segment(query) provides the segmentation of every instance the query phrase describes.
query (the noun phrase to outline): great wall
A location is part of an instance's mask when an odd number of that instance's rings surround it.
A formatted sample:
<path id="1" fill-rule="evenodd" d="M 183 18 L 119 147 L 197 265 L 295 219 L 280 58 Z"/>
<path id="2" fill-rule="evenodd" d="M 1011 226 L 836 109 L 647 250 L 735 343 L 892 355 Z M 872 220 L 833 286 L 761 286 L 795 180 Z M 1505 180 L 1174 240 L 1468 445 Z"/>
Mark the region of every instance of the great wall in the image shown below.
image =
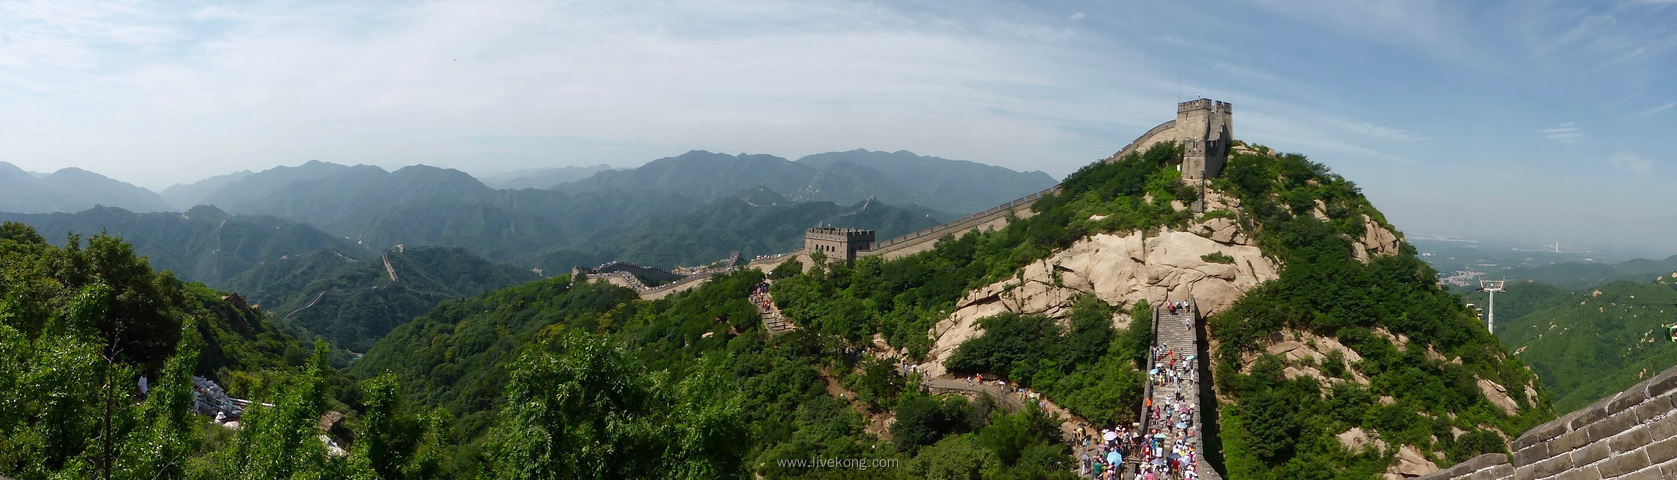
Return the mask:
<path id="1" fill-rule="evenodd" d="M 1418 477 L 1422 480 L 1612 480 L 1677 479 L 1677 376 L 1676 366 L 1627 390 L 1527 431 L 1509 444 L 1512 455 L 1488 454 Z M 714 275 L 744 268 L 771 269 L 788 260 L 801 257 L 807 266 L 810 254 L 821 252 L 831 259 L 850 262 L 863 257 L 895 258 L 929 250 L 944 235 L 1004 227 L 1011 219 L 1029 217 L 1034 201 L 1060 189 L 1059 185 L 956 220 L 876 243 L 872 231 L 837 228 L 809 228 L 803 250 L 763 257 L 741 265 L 736 257 L 724 266 L 704 270 L 657 287 L 648 287 L 624 270 L 607 273 L 607 280 L 637 289 L 643 298 L 655 299 L 695 287 Z M 1233 144 L 1229 104 L 1202 99 L 1179 104 L 1178 117 L 1154 127 L 1104 161 L 1113 161 L 1161 142 L 1176 141 L 1184 147 L 1183 178 L 1190 181 L 1218 176 Z M 1154 325 L 1169 324 L 1174 333 L 1153 332 L 1155 347 L 1165 341 L 1201 350 L 1203 327 L 1197 306 L 1188 315 L 1197 328 L 1176 328 L 1181 318 L 1162 319 L 1156 311 Z M 1220 478 L 1201 460 L 1201 478 Z M 1418 478 L 1413 476 L 1387 474 L 1387 480 Z M 1207 390 L 1194 396 L 1212 398 Z M 1193 414 L 1198 424 L 1200 411 Z"/>
<path id="2" fill-rule="evenodd" d="M 891 259 L 930 250 L 942 236 L 1003 227 L 1013 218 L 1025 218 L 1031 215 L 1031 206 L 1042 197 L 1059 191 L 1061 187 L 1057 186 L 949 222 L 880 242 L 875 242 L 872 231 L 851 229 L 811 228 L 806 233 L 805 247 L 797 251 L 758 259 L 743 266 L 770 269 L 789 259 L 800 258 L 808 265 L 809 255 L 819 251 L 829 257 L 851 262 L 858 258 L 878 256 Z M 1184 147 L 1183 177 L 1189 181 L 1218 176 L 1233 144 L 1232 107 L 1229 103 L 1207 99 L 1198 99 L 1179 104 L 1176 118 L 1155 126 L 1103 161 L 1112 162 L 1162 142 L 1177 142 Z M 644 299 L 656 299 L 697 286 L 714 274 L 734 271 L 736 263 L 726 268 L 708 270 L 656 287 L 649 287 L 636 280 L 615 274 L 608 281 L 636 289 Z"/>
<path id="3" fill-rule="evenodd" d="M 1677 397 L 1677 367 L 1673 367 L 1622 392 L 1601 400 L 1590 406 L 1531 429 L 1510 443 L 1512 457 L 1502 454 L 1487 454 L 1425 476 L 1421 480 L 1648 480 L 1677 478 Z"/>

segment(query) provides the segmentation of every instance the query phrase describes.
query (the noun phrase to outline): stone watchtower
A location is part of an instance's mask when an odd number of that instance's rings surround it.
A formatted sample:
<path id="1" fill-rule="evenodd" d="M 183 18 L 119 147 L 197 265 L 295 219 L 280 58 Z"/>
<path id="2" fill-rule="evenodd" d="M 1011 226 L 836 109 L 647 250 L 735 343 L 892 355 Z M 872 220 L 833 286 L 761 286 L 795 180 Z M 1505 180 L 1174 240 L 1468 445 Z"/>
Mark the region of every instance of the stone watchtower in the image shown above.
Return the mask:
<path id="1" fill-rule="evenodd" d="M 817 251 L 822 252 L 829 258 L 837 259 L 841 258 L 848 264 L 853 263 L 859 253 L 872 249 L 876 238 L 874 231 L 848 228 L 819 227 L 806 230 L 805 251 L 812 253 Z"/>
<path id="2" fill-rule="evenodd" d="M 1229 103 L 1207 99 L 1198 99 L 1180 103 L 1174 129 L 1177 134 L 1177 140 L 1184 148 L 1182 174 L 1184 180 L 1199 180 L 1218 176 L 1226 163 L 1228 152 L 1232 145 L 1232 108 Z"/>

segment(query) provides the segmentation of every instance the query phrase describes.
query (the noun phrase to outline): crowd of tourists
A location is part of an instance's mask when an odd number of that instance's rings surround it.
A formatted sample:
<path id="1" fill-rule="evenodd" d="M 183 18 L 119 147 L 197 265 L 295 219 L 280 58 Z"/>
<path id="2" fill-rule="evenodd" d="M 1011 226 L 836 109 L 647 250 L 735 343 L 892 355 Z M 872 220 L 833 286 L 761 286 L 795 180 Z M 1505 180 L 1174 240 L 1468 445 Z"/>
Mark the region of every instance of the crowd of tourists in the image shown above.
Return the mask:
<path id="1" fill-rule="evenodd" d="M 1144 400 L 1145 424 L 1148 430 L 1145 441 L 1137 448 L 1140 459 L 1137 478 L 1144 480 L 1192 480 L 1198 478 L 1196 459 L 1200 452 L 1194 447 L 1200 436 L 1200 426 L 1196 421 L 1196 397 L 1198 392 L 1196 357 L 1176 350 L 1162 342 L 1151 351 L 1152 367 L 1148 372 L 1150 396 Z"/>
<path id="2" fill-rule="evenodd" d="M 1087 425 L 1078 426 L 1075 435 L 1080 476 L 1096 480 L 1196 480 L 1200 478 L 1198 468 L 1200 426 L 1196 420 L 1198 382 L 1197 357 L 1193 354 L 1178 351 L 1163 341 L 1150 350 L 1147 378 L 1147 396 L 1144 400 L 1142 422 L 1092 432 Z M 1166 308 L 1189 308 L 1184 305 L 1168 304 Z"/>
<path id="3" fill-rule="evenodd" d="M 760 283 L 752 288 L 749 295 L 750 301 L 762 311 L 769 311 L 773 309 L 772 299 L 769 293 L 770 284 L 766 281 Z"/>

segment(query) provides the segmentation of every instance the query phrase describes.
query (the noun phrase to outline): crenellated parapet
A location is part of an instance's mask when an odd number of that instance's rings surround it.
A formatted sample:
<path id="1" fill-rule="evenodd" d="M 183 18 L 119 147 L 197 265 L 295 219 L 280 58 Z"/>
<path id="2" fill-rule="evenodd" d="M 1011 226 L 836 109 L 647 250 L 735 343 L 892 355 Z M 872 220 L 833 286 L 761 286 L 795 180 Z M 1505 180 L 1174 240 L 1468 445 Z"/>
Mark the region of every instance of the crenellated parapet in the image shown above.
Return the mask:
<path id="1" fill-rule="evenodd" d="M 1182 171 L 1184 180 L 1200 180 L 1218 176 L 1226 162 L 1228 152 L 1233 143 L 1232 122 L 1232 105 L 1226 102 L 1202 99 L 1179 103 L 1177 119 L 1175 125 L 1175 136 L 1184 149 Z"/>
<path id="2" fill-rule="evenodd" d="M 1426 480 L 1538 480 L 1575 478 L 1597 480 L 1630 479 L 1677 479 L 1677 367 L 1673 367 L 1627 390 L 1601 400 L 1590 406 L 1529 430 L 1511 443 L 1512 458 L 1499 454 L 1485 455 L 1420 478 Z"/>
<path id="3" fill-rule="evenodd" d="M 853 262 L 861 253 L 874 248 L 876 236 L 874 230 L 867 230 L 848 228 L 819 227 L 806 230 L 805 250 L 809 252 L 822 252 L 829 258 L 842 259 L 848 263 Z"/>

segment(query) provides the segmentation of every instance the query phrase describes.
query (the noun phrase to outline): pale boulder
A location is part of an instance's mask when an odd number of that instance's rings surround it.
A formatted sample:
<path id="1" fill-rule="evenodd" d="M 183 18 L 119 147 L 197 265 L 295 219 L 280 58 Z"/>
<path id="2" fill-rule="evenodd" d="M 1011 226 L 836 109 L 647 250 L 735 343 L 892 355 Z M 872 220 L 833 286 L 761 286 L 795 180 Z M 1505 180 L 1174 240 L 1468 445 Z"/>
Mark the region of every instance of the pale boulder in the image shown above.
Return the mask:
<path id="1" fill-rule="evenodd" d="M 1401 239 L 1390 230 L 1384 227 L 1366 215 L 1362 215 L 1364 226 L 1364 236 L 1353 243 L 1354 256 L 1366 264 L 1372 256 L 1386 256 L 1397 255 L 1401 250 Z"/>
<path id="2" fill-rule="evenodd" d="M 1505 387 L 1497 383 L 1486 379 L 1480 378 L 1477 383 L 1482 392 L 1490 402 L 1500 408 L 1507 414 L 1511 416 L 1516 415 L 1518 407 L 1516 402 L 1509 396 Z"/>
<path id="3" fill-rule="evenodd" d="M 1415 447 L 1410 445 L 1403 445 L 1399 450 L 1397 463 L 1387 473 L 1399 475 L 1404 478 L 1411 478 L 1423 476 L 1441 470 L 1438 466 Z"/>
<path id="4" fill-rule="evenodd" d="M 1087 237 L 1046 259 L 1026 266 L 1014 277 L 974 290 L 957 302 L 955 311 L 931 329 L 936 342 L 929 354 L 932 375 L 943 374 L 941 363 L 962 343 L 983 333 L 976 320 L 1004 312 L 1045 315 L 1054 318 L 1065 318 L 1078 297 L 1089 292 L 1124 311 L 1143 299 L 1156 306 L 1168 301 L 1195 299 L 1204 315 L 1211 315 L 1227 309 L 1244 293 L 1260 283 L 1277 277 L 1278 267 L 1244 236 L 1231 233 L 1227 244 L 1190 232 L 1228 230 L 1234 224 L 1224 219 L 1214 219 L 1183 231 L 1135 232 L 1127 235 L 1099 234 Z M 1235 259 L 1233 264 L 1209 262 L 1202 257 L 1216 251 Z M 1115 327 L 1126 327 L 1130 319 L 1122 313 L 1114 318 Z"/>

